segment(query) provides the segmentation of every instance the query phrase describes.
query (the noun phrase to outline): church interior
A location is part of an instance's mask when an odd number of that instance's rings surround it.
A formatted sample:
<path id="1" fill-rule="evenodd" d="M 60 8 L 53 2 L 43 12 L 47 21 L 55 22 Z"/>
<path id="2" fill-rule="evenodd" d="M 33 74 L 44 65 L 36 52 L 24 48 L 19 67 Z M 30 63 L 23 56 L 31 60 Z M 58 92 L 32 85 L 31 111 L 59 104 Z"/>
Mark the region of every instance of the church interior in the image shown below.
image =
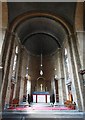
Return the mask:
<path id="1" fill-rule="evenodd" d="M 50 120 L 66 120 L 66 115 L 69 120 L 84 120 L 85 114 L 85 47 L 84 49 L 85 41 L 85 2 L 2 2 L 0 5 L 0 12 L 2 20 L 0 23 L 2 26 L 0 29 L 0 114 L 1 120 L 29 120 L 37 118 L 46 118 Z"/>

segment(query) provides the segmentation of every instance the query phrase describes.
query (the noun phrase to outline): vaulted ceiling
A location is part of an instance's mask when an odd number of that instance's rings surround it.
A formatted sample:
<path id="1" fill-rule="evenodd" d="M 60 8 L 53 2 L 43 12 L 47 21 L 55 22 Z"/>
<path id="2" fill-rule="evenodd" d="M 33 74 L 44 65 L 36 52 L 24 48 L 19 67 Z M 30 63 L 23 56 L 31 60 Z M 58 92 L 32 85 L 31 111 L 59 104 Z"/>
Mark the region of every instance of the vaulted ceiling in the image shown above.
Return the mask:
<path id="1" fill-rule="evenodd" d="M 26 48 L 29 52 L 36 55 L 40 55 L 42 53 L 44 55 L 46 55 L 54 53 L 57 49 L 61 47 L 67 34 L 66 31 L 62 25 L 58 22 L 52 19 L 42 16 L 41 17 L 37 16 L 26 20 L 22 22 L 17 29 L 17 33 L 21 41 L 21 42 Z M 71 25 L 74 26 L 75 12 L 76 7 L 76 3 L 71 3 L 67 2 L 63 3 L 43 3 L 45 2 L 41 3 L 37 2 L 32 3 L 26 2 L 18 3 L 20 2 L 9 2 L 8 5 L 8 10 L 9 16 L 8 14 L 9 20 L 9 24 L 17 17 L 22 14 L 29 12 L 30 13 L 37 12 L 41 12 L 50 14 L 54 14 L 55 16 L 59 16 Z"/>

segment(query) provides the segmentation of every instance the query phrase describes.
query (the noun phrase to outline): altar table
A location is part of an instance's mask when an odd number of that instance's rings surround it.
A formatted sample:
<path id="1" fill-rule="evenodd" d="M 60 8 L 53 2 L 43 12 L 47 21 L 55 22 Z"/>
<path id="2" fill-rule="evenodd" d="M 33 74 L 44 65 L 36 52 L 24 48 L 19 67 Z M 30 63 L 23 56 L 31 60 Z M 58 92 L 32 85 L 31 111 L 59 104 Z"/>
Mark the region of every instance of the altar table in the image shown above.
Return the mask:
<path id="1" fill-rule="evenodd" d="M 49 92 L 33 92 L 32 94 L 33 98 L 33 102 L 38 103 L 50 103 L 50 97 Z"/>

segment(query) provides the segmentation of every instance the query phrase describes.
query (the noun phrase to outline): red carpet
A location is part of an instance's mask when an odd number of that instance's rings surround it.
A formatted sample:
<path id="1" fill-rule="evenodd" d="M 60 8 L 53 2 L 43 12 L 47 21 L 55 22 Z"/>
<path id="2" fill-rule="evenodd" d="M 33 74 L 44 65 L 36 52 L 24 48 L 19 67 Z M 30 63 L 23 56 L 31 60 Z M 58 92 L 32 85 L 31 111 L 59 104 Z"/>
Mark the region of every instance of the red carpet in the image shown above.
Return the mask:
<path id="1" fill-rule="evenodd" d="M 73 110 L 71 108 L 65 107 L 31 107 L 28 106 L 24 107 L 15 107 L 17 108 L 13 107 L 7 108 L 10 110 L 18 110 L 22 111 L 27 110 Z"/>

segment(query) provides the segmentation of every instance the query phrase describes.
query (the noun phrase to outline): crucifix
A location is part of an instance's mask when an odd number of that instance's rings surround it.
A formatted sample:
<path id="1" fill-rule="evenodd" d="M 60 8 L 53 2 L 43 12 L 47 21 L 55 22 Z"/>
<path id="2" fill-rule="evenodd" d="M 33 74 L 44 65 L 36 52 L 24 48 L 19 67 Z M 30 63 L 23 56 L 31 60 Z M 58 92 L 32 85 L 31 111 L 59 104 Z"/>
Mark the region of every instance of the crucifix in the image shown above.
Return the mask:
<path id="1" fill-rule="evenodd" d="M 40 83 L 41 90 L 42 92 L 42 89 L 43 85 L 41 84 Z"/>

